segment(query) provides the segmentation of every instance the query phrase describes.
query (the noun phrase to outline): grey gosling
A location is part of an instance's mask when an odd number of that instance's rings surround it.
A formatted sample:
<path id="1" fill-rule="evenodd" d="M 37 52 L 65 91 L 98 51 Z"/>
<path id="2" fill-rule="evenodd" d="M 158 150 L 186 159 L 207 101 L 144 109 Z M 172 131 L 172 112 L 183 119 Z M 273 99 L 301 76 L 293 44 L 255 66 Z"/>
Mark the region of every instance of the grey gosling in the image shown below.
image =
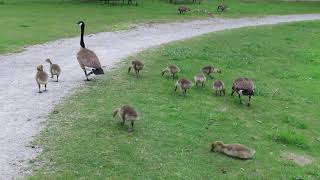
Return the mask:
<path id="1" fill-rule="evenodd" d="M 242 103 L 241 96 L 248 96 L 249 98 L 248 104 L 246 105 L 250 106 L 250 105 L 251 96 L 254 96 L 254 85 L 252 80 L 248 78 L 244 77 L 243 77 L 236 79 L 233 83 L 233 84 L 231 96 L 233 96 L 234 92 L 237 92 L 240 102 L 241 103 Z"/>
<path id="2" fill-rule="evenodd" d="M 124 106 L 117 108 L 113 110 L 113 117 L 115 117 L 117 115 L 122 120 L 121 125 L 124 125 L 126 121 L 129 121 L 131 124 L 131 128 L 128 129 L 128 132 L 132 132 L 133 130 L 134 122 L 139 119 L 139 116 L 136 110 L 132 107 L 128 105 L 124 105 Z"/>
<path id="3" fill-rule="evenodd" d="M 222 153 L 228 156 L 245 160 L 250 159 L 252 159 L 255 153 L 255 150 L 249 148 L 243 145 L 239 144 L 225 144 L 221 141 L 215 141 L 211 146 L 211 151 L 218 152 Z"/>
<path id="4" fill-rule="evenodd" d="M 132 68 L 135 72 L 137 77 L 139 76 L 139 72 L 143 69 L 144 65 L 141 61 L 137 60 L 136 60 L 132 61 L 132 62 L 128 69 L 128 72 L 129 74 Z"/>
<path id="5" fill-rule="evenodd" d="M 183 5 L 179 7 L 178 10 L 180 14 L 187 13 L 185 12 L 191 11 L 191 9 L 184 5 Z"/>
<path id="6" fill-rule="evenodd" d="M 53 64 L 49 58 L 45 60 L 47 61 L 46 62 L 50 64 L 50 68 L 51 78 L 55 77 L 54 76 L 54 74 L 57 78 L 57 82 L 58 82 L 59 76 L 61 72 L 61 69 L 59 65 L 57 64 Z"/>
<path id="7" fill-rule="evenodd" d="M 89 82 L 89 75 L 93 74 L 98 75 L 104 74 L 104 72 L 102 68 L 99 60 L 96 54 L 92 51 L 86 48 L 85 45 L 83 37 L 84 35 L 85 24 L 83 21 L 79 21 L 77 24 L 80 26 L 81 30 L 81 34 L 80 45 L 81 47 L 77 54 L 77 59 L 79 63 L 85 74 L 87 82 L 88 80 Z M 91 72 L 87 73 L 86 68 L 86 67 L 93 68 Z"/>
<path id="8" fill-rule="evenodd" d="M 165 69 L 162 70 L 162 77 L 164 74 L 168 74 L 171 75 L 173 79 L 177 77 L 177 75 L 180 71 L 179 67 L 177 65 L 173 64 L 172 65 L 168 65 Z"/>
<path id="9" fill-rule="evenodd" d="M 212 79 L 215 77 L 211 76 L 212 73 L 221 73 L 221 70 L 212 66 L 208 65 L 210 66 L 203 66 L 205 67 L 201 68 L 201 71 Z"/>
<path id="10" fill-rule="evenodd" d="M 205 75 L 201 72 L 197 74 L 194 76 L 195 85 L 198 86 L 198 84 L 201 84 L 203 87 L 205 82 L 206 80 L 206 79 Z"/>
<path id="11" fill-rule="evenodd" d="M 44 85 L 45 89 L 44 91 L 48 90 L 46 89 L 48 81 L 48 75 L 43 69 L 43 65 L 38 65 L 37 67 L 37 71 L 36 76 L 35 78 L 38 85 L 39 91 L 37 92 L 42 93 L 40 89 L 40 86 L 43 85 Z"/>
<path id="12" fill-rule="evenodd" d="M 216 96 L 218 95 L 218 91 L 221 97 L 223 93 L 224 96 L 225 94 L 225 87 L 224 82 L 220 80 L 217 80 L 213 82 L 213 87 L 212 87 L 215 92 Z"/>
<path id="13" fill-rule="evenodd" d="M 182 94 L 182 95 L 186 95 L 188 88 L 189 90 L 192 86 L 192 81 L 189 80 L 185 78 L 182 78 L 178 80 L 175 85 L 175 90 L 176 92 L 178 88 L 179 88 Z"/>

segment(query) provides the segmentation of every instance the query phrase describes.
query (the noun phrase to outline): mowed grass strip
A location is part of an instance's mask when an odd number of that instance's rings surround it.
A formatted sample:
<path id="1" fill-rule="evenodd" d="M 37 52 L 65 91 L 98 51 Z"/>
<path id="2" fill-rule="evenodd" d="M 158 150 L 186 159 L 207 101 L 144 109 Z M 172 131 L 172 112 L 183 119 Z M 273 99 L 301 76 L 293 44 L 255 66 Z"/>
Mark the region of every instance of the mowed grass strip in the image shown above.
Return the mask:
<path id="1" fill-rule="evenodd" d="M 206 18 L 209 17 L 207 11 L 216 13 L 216 8 L 219 2 L 215 1 L 204 0 L 202 4 L 187 4 L 192 9 L 192 13 L 188 13 L 184 15 L 179 15 L 177 10 L 180 4 L 175 5 L 167 3 L 167 0 L 138 0 L 139 6 L 104 5 L 101 1 L 97 0 L 4 0 L 0 0 L 0 53 L 16 52 L 21 50 L 24 46 L 42 43 L 62 38 L 71 37 L 78 35 L 78 28 L 75 23 L 83 19 L 87 24 L 89 28 L 86 29 L 86 33 L 92 33 L 106 31 L 111 31 L 130 28 L 137 23 L 160 22 L 167 22 Z M 269 0 L 263 1 L 228 0 L 224 2 L 231 8 L 226 13 L 218 14 L 214 14 L 215 17 L 229 17 L 252 16 L 258 16 L 272 14 L 320 13 L 320 2 L 286 2 Z"/>
<path id="2" fill-rule="evenodd" d="M 130 58 L 118 68 L 95 80 L 56 107 L 57 114 L 51 114 L 46 127 L 38 139 L 37 144 L 43 147 L 43 152 L 37 161 L 41 166 L 36 168 L 30 179 L 58 178 L 65 179 L 165 179 L 210 179 L 215 178 L 238 179 L 291 179 L 301 177 L 309 179 L 320 179 L 319 167 L 320 131 L 319 111 L 320 103 L 320 70 L 320 49 L 319 38 L 320 21 L 240 29 L 214 33 L 184 41 L 177 42 L 146 51 Z M 226 97 L 215 96 L 211 89 L 211 79 L 204 88 L 193 87 L 184 98 L 174 91 L 175 80 L 161 76 L 161 71 L 166 65 L 172 63 L 177 64 L 181 69 L 179 76 L 192 79 L 202 66 L 213 65 L 222 69 L 222 74 L 217 74 L 214 78 L 223 80 L 228 88 Z M 253 160 L 243 161 L 210 152 L 210 144 L 218 139 L 228 143 L 241 143 L 257 150 Z M 252 100 L 251 108 L 239 103 L 237 96 L 230 97 L 232 81 L 241 75 L 252 78 L 256 87 L 256 95 Z M 123 104 L 134 105 L 142 117 L 136 124 L 134 133 L 128 133 L 112 116 L 112 109 Z M 313 163 L 302 167 L 295 164 L 280 154 L 293 153 L 312 157 Z M 145 68 L 139 80 L 132 74 L 127 75 L 127 67 L 136 57 L 145 63 Z"/>

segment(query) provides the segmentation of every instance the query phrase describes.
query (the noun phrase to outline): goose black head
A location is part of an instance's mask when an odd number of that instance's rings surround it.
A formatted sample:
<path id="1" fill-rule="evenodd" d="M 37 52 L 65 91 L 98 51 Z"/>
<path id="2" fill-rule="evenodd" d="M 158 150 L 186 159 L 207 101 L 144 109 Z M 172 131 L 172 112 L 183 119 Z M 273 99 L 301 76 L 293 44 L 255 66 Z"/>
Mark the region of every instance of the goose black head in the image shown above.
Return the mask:
<path id="1" fill-rule="evenodd" d="M 85 25 L 84 21 L 78 21 L 77 23 L 82 29 Z"/>

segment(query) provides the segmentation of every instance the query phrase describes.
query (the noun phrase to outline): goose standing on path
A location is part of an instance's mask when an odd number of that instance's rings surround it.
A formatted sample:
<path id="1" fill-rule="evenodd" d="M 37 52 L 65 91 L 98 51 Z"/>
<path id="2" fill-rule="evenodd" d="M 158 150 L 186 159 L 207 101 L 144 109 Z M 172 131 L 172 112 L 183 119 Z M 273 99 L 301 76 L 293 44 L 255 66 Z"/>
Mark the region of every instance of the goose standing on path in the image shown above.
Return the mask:
<path id="1" fill-rule="evenodd" d="M 35 78 L 38 85 L 39 93 L 42 93 L 41 89 L 40 91 L 40 86 L 43 85 L 44 85 L 45 89 L 44 91 L 47 91 L 48 75 L 43 69 L 43 65 L 38 65 L 37 67 L 37 71 L 36 76 Z"/>
<path id="2" fill-rule="evenodd" d="M 77 54 L 77 59 L 80 65 L 84 72 L 88 82 L 89 80 L 88 76 L 92 74 L 92 73 L 96 75 L 104 74 L 104 72 L 102 68 L 99 60 L 96 54 L 92 51 L 86 48 L 85 45 L 83 38 L 84 34 L 85 24 L 83 21 L 79 21 L 77 24 L 80 26 L 81 30 L 81 34 L 80 45 L 81 47 L 78 53 Z M 91 72 L 87 73 L 86 69 L 85 69 L 86 67 L 93 68 Z"/>

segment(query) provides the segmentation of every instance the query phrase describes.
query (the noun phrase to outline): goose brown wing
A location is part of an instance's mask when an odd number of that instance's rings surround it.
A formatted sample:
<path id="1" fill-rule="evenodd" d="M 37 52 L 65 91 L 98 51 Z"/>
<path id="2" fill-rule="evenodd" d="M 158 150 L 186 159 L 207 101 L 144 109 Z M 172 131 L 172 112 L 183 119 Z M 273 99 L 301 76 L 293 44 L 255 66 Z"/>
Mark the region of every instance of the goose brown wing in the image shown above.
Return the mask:
<path id="1" fill-rule="evenodd" d="M 99 60 L 97 56 L 94 52 L 90 50 L 85 48 L 81 48 L 79 52 L 77 54 L 77 58 L 80 65 L 83 66 L 93 68 L 101 68 L 101 65 Z"/>
<path id="2" fill-rule="evenodd" d="M 247 78 L 240 78 L 236 80 L 235 79 L 234 86 L 236 90 L 243 90 L 254 89 L 254 86 L 252 80 L 251 80 Z"/>

